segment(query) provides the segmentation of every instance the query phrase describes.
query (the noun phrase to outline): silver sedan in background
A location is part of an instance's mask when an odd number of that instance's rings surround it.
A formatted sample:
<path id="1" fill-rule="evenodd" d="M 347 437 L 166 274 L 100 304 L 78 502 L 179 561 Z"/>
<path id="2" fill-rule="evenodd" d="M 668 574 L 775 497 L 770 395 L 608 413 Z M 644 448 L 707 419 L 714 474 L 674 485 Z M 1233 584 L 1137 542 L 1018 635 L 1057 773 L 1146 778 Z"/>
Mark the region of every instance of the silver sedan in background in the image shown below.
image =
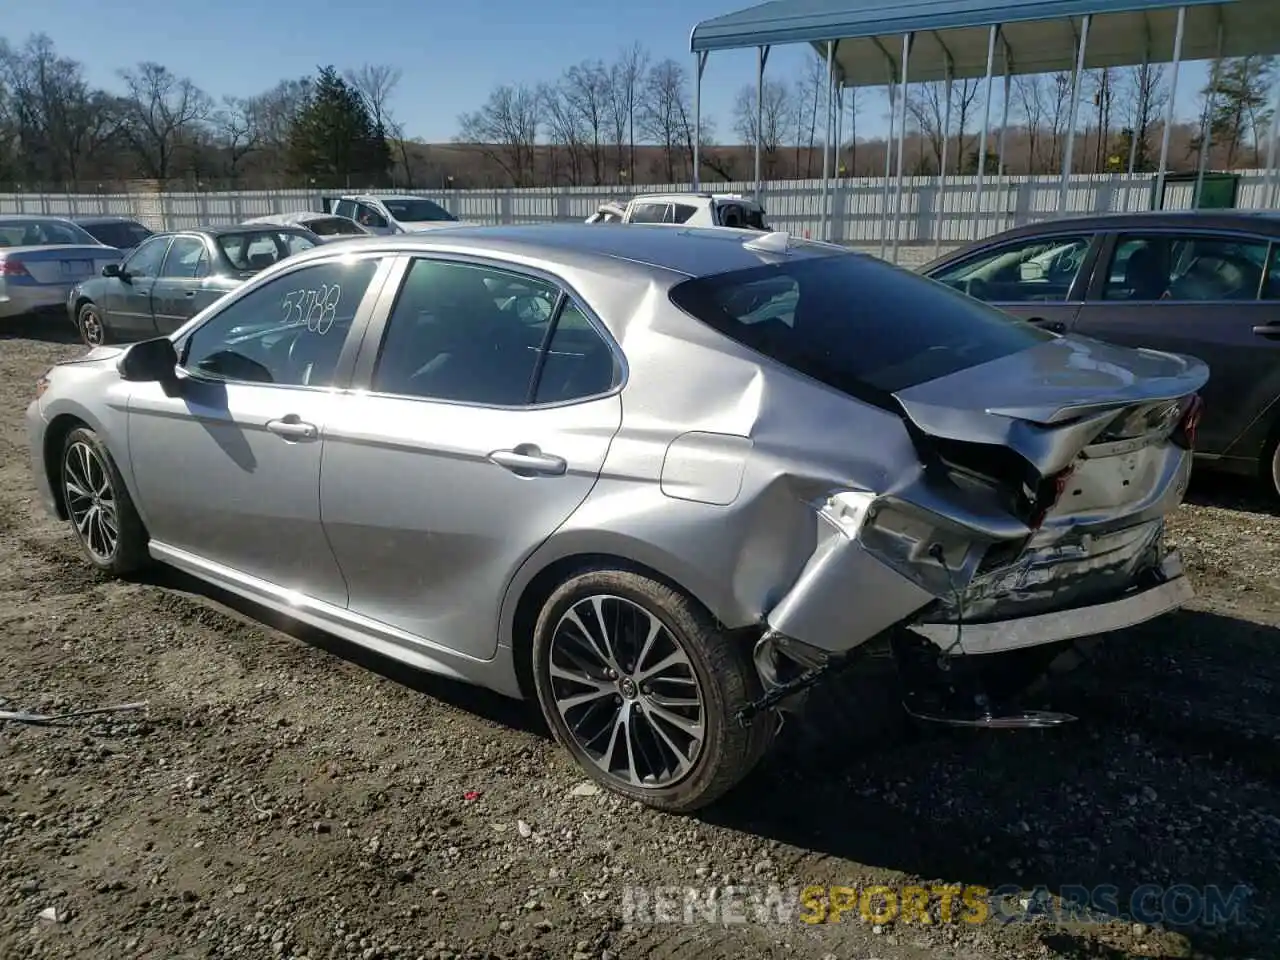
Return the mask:
<path id="1" fill-rule="evenodd" d="M 938 666 L 982 661 L 1127 626 L 1179 607 L 1192 593 L 1161 533 L 1185 490 L 1206 367 L 1197 360 L 1047 334 L 935 282 L 831 245 L 741 230 L 561 224 L 468 228 L 334 243 L 288 258 L 209 307 L 171 336 L 120 349 L 100 347 L 48 371 L 27 414 L 41 498 L 70 525 L 93 565 L 122 576 L 155 559 L 401 662 L 538 703 L 556 736 L 584 771 L 610 789 L 663 809 L 685 811 L 707 804 L 741 781 L 773 741 L 781 711 L 828 671 L 888 642 L 912 693 L 947 688 L 962 671 Z M 965 723 L 964 706 L 937 697 L 916 708 Z"/>
<path id="2" fill-rule="evenodd" d="M 0 215 L 0 319 L 9 319 L 32 313 L 64 310 L 69 291 L 80 281 L 98 274 L 106 265 L 118 262 L 121 253 L 114 248 L 101 243 L 81 227 L 66 218 L 28 215 Z"/>

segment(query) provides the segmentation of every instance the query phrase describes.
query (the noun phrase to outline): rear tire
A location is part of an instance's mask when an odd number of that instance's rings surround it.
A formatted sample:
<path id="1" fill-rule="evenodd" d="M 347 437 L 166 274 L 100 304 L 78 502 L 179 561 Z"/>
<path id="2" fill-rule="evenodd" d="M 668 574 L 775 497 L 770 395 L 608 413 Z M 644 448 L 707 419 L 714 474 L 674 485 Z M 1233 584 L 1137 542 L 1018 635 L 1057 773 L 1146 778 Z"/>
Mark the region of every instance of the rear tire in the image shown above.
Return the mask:
<path id="1" fill-rule="evenodd" d="M 748 646 L 728 636 L 699 603 L 679 590 L 632 572 L 600 567 L 577 574 L 559 587 L 546 602 L 536 624 L 533 649 L 534 682 L 539 704 L 552 732 L 588 776 L 607 789 L 657 809 L 684 813 L 706 806 L 737 785 L 758 763 L 772 741 L 777 724 L 765 714 L 744 728 L 734 718 L 737 711 L 762 693 Z"/>
<path id="2" fill-rule="evenodd" d="M 1259 474 L 1266 493 L 1274 500 L 1280 500 L 1280 424 L 1278 424 L 1259 461 Z"/>
<path id="3" fill-rule="evenodd" d="M 85 555 L 93 565 L 103 572 L 116 577 L 126 577 L 149 564 L 148 535 L 115 463 L 105 445 L 94 431 L 82 426 L 69 432 L 64 443 L 59 471 L 60 493 L 73 531 Z"/>
<path id="4" fill-rule="evenodd" d="M 109 344 L 113 339 L 99 309 L 94 303 L 86 303 L 81 306 L 78 315 L 78 325 L 81 336 L 86 345 L 93 347 Z"/>

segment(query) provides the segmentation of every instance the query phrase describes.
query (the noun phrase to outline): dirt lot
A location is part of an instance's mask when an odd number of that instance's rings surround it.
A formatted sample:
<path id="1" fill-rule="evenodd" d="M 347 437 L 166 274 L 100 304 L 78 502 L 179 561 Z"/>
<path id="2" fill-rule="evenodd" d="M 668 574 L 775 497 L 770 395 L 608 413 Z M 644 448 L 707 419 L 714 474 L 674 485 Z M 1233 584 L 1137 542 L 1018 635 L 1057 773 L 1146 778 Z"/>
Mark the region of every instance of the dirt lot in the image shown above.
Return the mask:
<path id="1" fill-rule="evenodd" d="M 807 723 L 788 728 L 786 749 L 731 799 L 695 820 L 659 815 L 587 789 L 529 709 L 493 696 L 403 671 L 317 634 L 264 626 L 259 613 L 164 572 L 139 585 L 99 581 L 77 558 L 70 535 L 33 505 L 21 417 L 37 375 L 77 347 L 16 337 L 0 340 L 0 691 L 6 709 L 58 710 L 147 699 L 150 710 L 47 727 L 0 722 L 0 957 L 25 958 L 329 957 L 794 958 L 1273 956 L 1280 937 L 1280 665 L 1280 517 L 1237 485 L 1200 483 L 1174 523 L 1201 594 L 1190 611 L 1111 640 L 1097 658 L 1051 686 L 1054 702 L 1083 716 L 1062 731 L 967 734 L 915 730 L 899 720 L 869 722 L 857 704 L 876 704 L 876 679 L 858 676 L 827 692 Z M 1117 921 L 960 924 L 867 923 L 853 910 L 839 923 L 715 923 L 623 923 L 624 886 L 723 886 L 728 878 L 748 887 L 932 883 L 1115 886 L 1121 905 L 1140 884 L 1250 889 L 1240 923 L 1172 928 Z"/>

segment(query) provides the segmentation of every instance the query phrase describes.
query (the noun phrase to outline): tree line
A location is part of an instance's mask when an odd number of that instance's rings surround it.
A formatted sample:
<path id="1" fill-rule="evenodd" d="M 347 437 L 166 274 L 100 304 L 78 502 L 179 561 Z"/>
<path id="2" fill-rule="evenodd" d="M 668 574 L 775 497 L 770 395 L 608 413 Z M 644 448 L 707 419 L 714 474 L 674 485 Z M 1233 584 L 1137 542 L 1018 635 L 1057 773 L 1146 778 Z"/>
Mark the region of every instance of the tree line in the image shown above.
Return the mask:
<path id="1" fill-rule="evenodd" d="M 154 181 L 170 189 L 250 189 L 283 187 L 459 189 L 490 186 L 631 185 L 691 180 L 694 144 L 698 143 L 704 182 L 751 180 L 757 142 L 766 179 L 817 178 L 823 165 L 827 86 L 823 61 L 812 55 L 798 78 L 766 80 L 758 116 L 755 84 L 743 85 L 728 117 L 694 119 L 691 70 L 673 59 L 656 59 L 636 43 L 611 60 L 585 59 L 544 84 L 498 84 L 476 109 L 459 115 L 457 135 L 451 143 L 428 143 L 412 136 L 391 108 L 403 75 L 395 66 L 371 64 L 341 71 L 328 65 L 249 97 L 216 97 L 164 65 L 149 61 L 121 71 L 115 92 L 90 86 L 81 63 L 59 54 L 48 35 L 35 35 L 16 45 L 0 39 L 0 190 L 114 190 L 130 180 Z M 1079 98 L 1074 168 L 1078 172 L 1154 169 L 1169 93 L 1165 66 L 1088 71 Z M 1260 166 L 1273 118 L 1267 95 L 1277 68 L 1272 58 L 1246 57 L 1217 62 L 1198 102 L 1199 117 L 1178 122 L 1171 132 L 1171 167 L 1194 169 L 1203 128 L 1210 130 L 1210 163 L 1216 169 Z M 992 108 L 987 170 L 994 172 L 998 144 L 1003 141 L 1007 173 L 1059 173 L 1071 108 L 1071 74 L 1015 76 L 1003 131 L 999 78 Z M 912 175 L 936 175 L 945 154 L 950 174 L 977 171 L 985 81 L 971 79 L 955 81 L 949 106 L 942 83 L 912 84 L 907 97 L 904 170 Z M 848 88 L 842 99 L 841 137 L 835 170 L 841 176 L 883 176 L 887 154 L 886 139 L 861 134 L 870 111 L 881 130 L 887 117 L 883 96 Z"/>

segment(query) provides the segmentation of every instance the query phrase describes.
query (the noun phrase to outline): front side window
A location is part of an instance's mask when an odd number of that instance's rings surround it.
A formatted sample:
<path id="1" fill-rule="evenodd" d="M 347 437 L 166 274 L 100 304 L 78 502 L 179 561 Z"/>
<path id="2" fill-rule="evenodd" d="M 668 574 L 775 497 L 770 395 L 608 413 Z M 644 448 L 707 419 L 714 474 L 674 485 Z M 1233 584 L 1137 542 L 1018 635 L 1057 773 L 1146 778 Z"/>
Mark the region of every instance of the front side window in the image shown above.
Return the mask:
<path id="1" fill-rule="evenodd" d="M 1092 239 L 1088 234 L 1025 240 L 1003 245 L 996 249 L 980 253 L 932 274 L 932 278 L 980 300 L 996 303 L 1065 302 L 1082 267 Z"/>
<path id="2" fill-rule="evenodd" d="M 360 225 L 370 228 L 384 228 L 388 226 L 386 218 L 369 204 L 359 203 L 355 205 L 355 219 Z"/>
<path id="3" fill-rule="evenodd" d="M 677 307 L 726 336 L 801 373 L 851 395 L 882 406 L 892 406 L 889 394 L 1021 351 L 1053 339 L 1052 335 L 951 289 L 867 256 L 850 253 L 820 256 L 682 281 L 671 289 L 670 298 Z"/>
<path id="4" fill-rule="evenodd" d="M 407 397 L 500 406 L 563 402 L 599 393 L 610 388 L 614 373 L 613 357 L 606 343 L 576 307 L 565 305 L 560 289 L 551 282 L 500 269 L 439 260 L 418 259 L 412 265 L 390 315 L 371 389 L 377 392 Z"/>
<path id="5" fill-rule="evenodd" d="M 160 275 L 166 278 L 181 279 L 194 279 L 207 275 L 208 260 L 205 246 L 202 240 L 195 237 L 179 236 L 174 239 L 165 258 Z"/>
<path id="6" fill-rule="evenodd" d="M 1190 302 L 1257 300 L 1267 273 L 1268 242 L 1243 238 L 1157 234 L 1148 236 L 1126 235 L 1118 237 L 1102 298 L 1114 301 L 1148 302 L 1153 301 Z"/>
<path id="7" fill-rule="evenodd" d="M 153 278 L 158 276 L 171 240 L 170 236 L 159 236 L 148 240 L 135 249 L 122 265 L 122 270 L 131 277 L 140 278 Z"/>
<path id="8" fill-rule="evenodd" d="M 633 206 L 631 217 L 631 223 L 661 223 L 667 220 L 669 212 L 669 204 L 661 203 L 644 203 Z"/>
<path id="9" fill-rule="evenodd" d="M 183 366 L 196 375 L 207 378 L 293 386 L 330 386 L 341 351 L 357 312 L 377 269 L 377 259 L 342 260 L 310 265 L 274 278 L 229 304 L 190 334 L 182 348 Z"/>

